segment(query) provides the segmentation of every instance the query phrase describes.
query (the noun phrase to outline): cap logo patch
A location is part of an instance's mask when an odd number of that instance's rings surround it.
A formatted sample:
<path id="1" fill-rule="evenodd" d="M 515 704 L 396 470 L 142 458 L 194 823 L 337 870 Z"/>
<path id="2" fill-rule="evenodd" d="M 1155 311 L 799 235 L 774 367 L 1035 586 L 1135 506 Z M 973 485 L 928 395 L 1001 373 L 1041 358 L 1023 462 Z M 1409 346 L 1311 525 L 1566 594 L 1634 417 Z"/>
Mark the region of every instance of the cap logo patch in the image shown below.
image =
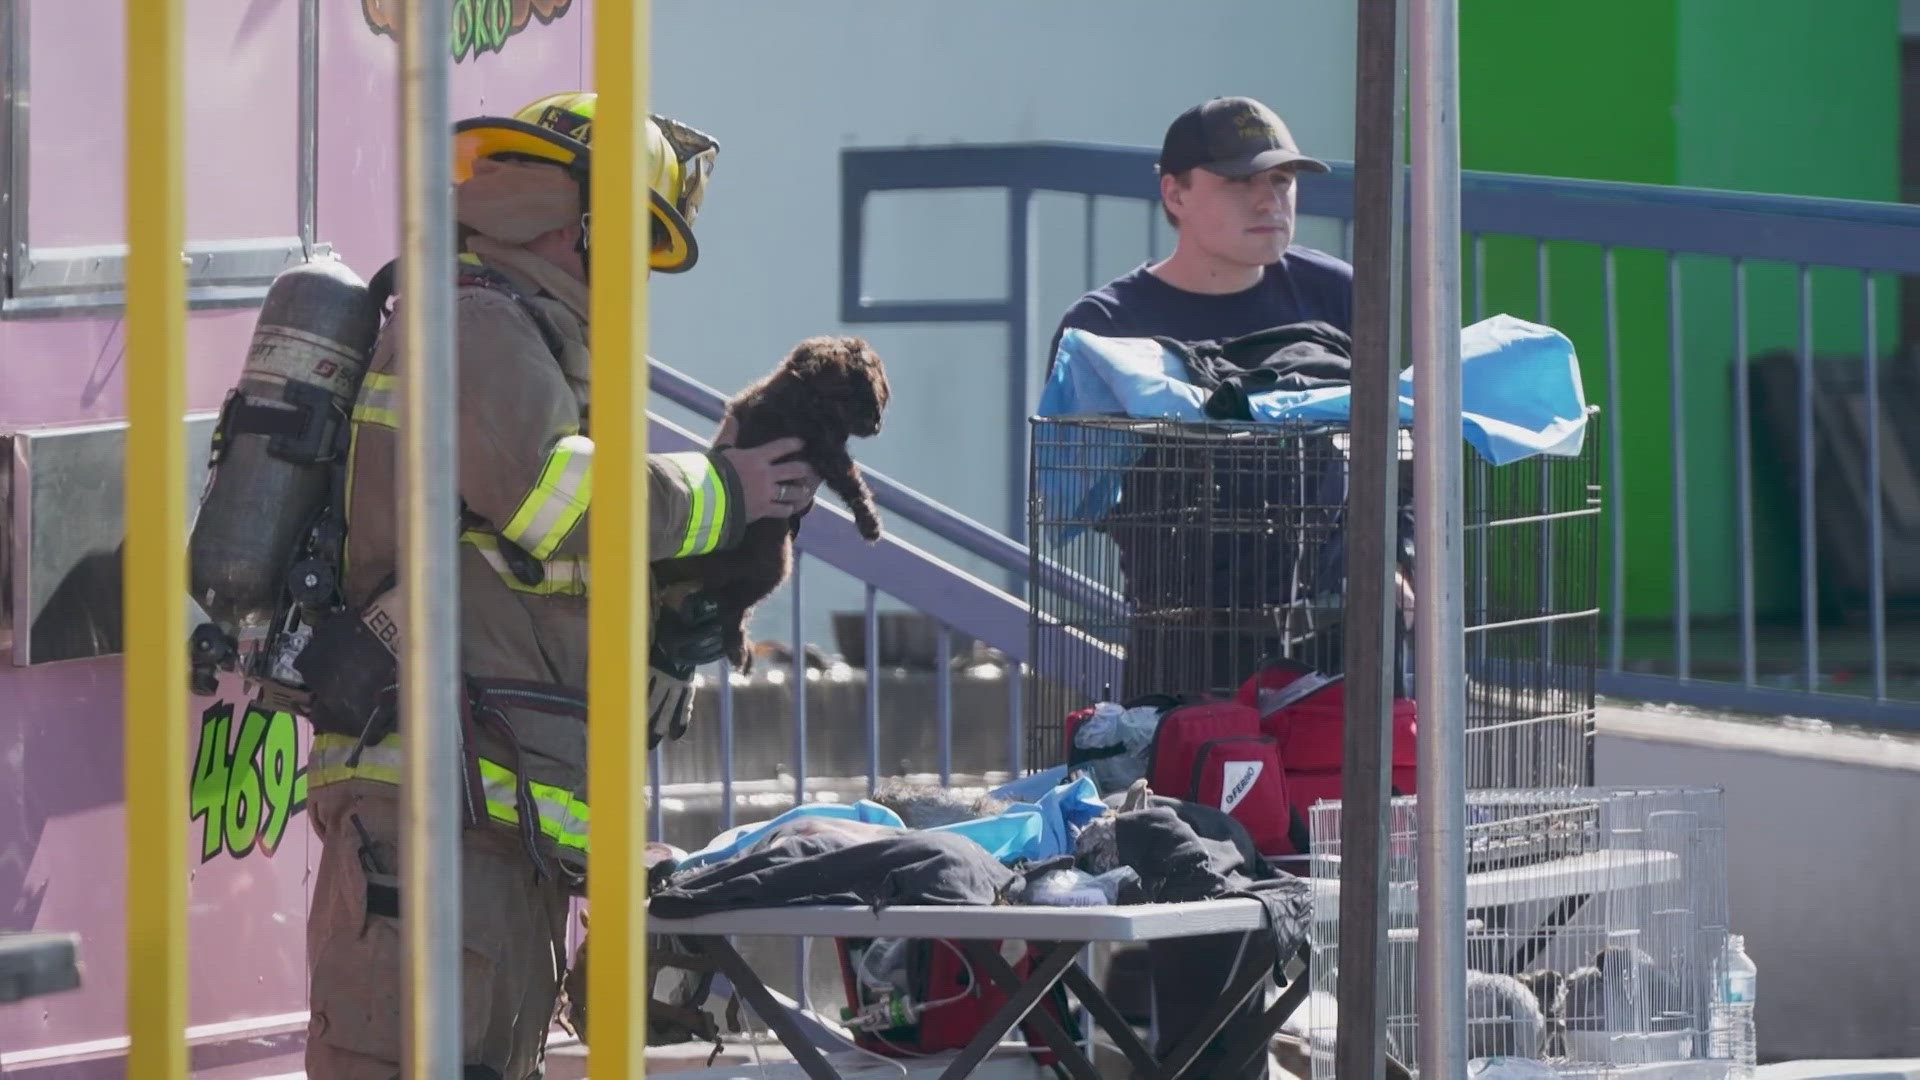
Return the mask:
<path id="1" fill-rule="evenodd" d="M 1249 111 L 1240 113 L 1234 117 L 1235 132 L 1239 137 L 1247 139 L 1272 140 L 1276 137 L 1272 128 L 1257 114 Z"/>

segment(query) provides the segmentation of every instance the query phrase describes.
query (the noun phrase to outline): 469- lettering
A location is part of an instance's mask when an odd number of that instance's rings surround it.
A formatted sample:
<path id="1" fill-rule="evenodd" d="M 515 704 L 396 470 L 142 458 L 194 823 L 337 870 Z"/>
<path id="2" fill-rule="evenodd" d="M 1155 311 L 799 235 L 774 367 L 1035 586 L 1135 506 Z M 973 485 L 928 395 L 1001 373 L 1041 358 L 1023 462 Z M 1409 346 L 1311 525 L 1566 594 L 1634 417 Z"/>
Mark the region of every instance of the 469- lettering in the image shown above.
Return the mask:
<path id="1" fill-rule="evenodd" d="M 269 713 L 250 705 L 235 728 L 232 705 L 219 702 L 203 712 L 190 796 L 190 818 L 203 819 L 202 862 L 211 861 L 224 849 L 234 858 L 244 858 L 257 847 L 269 856 L 279 847 L 291 818 L 305 807 L 307 792 L 306 769 L 298 760 L 297 732 L 293 716 L 285 712 Z"/>

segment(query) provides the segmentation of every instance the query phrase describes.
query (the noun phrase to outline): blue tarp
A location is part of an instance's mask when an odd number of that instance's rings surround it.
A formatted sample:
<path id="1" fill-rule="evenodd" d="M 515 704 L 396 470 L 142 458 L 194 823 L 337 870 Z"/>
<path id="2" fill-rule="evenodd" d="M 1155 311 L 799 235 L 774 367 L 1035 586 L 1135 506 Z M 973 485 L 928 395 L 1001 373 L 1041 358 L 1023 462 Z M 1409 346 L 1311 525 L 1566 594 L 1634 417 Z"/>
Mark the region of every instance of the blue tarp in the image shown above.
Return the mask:
<path id="1" fill-rule="evenodd" d="M 1082 827 L 1106 809 L 1092 780 L 1084 776 L 1069 784 L 1057 784 L 1029 801 L 1016 802 L 998 815 L 953 824 L 926 831 L 950 832 L 970 838 L 1004 862 L 1041 861 L 1073 852 L 1075 838 Z M 904 823 L 892 810 L 865 799 L 848 805 L 828 803 L 807 804 L 788 811 L 771 820 L 737 827 L 722 833 L 679 864 L 685 869 L 731 859 L 777 826 L 804 816 L 850 819 L 904 829 Z"/>
<path id="2" fill-rule="evenodd" d="M 1500 466 L 1537 455 L 1576 456 L 1581 452 L 1589 414 L 1573 344 L 1556 329 L 1501 314 L 1462 330 L 1462 427 L 1464 439 L 1487 461 Z M 1064 334 L 1037 412 L 1044 417 L 1115 416 L 1205 423 L 1204 404 L 1211 392 L 1190 382 L 1180 354 L 1149 338 L 1108 338 L 1071 328 Z M 1101 518 L 1118 500 L 1120 476 L 1138 452 L 1138 438 L 1124 429 L 1087 427 L 1065 442 L 1044 442 L 1035 449 L 1039 491 L 1059 516 Z M 1272 391 L 1251 395 L 1249 403 L 1256 421 L 1344 426 L 1350 418 L 1351 390 L 1343 386 L 1306 391 Z M 1400 375 L 1400 423 L 1411 425 L 1415 406 L 1412 368 Z"/>
<path id="3" fill-rule="evenodd" d="M 1034 802 L 1017 802 L 998 815 L 928 830 L 959 833 L 974 839 L 1003 862 L 1036 862 L 1073 853 L 1077 832 L 1106 809 L 1092 780 L 1083 775 L 1071 783 L 1055 786 Z"/>
<path id="4" fill-rule="evenodd" d="M 1469 326 L 1461 333 L 1463 432 L 1467 442 L 1492 464 L 1501 465 L 1539 454 L 1576 457 L 1582 446 L 1588 412 L 1572 342 L 1555 329 L 1502 314 Z M 1041 416 L 1115 415 L 1195 421 L 1207 420 L 1203 408 L 1210 391 L 1190 383 L 1180 354 L 1148 338 L 1107 338 L 1077 329 L 1066 330 L 1038 410 Z M 1250 396 L 1254 419 L 1273 422 L 1345 423 L 1349 418 L 1350 388 L 1332 387 L 1308 391 L 1270 391 Z M 1414 406 L 1413 368 L 1401 375 L 1400 419 L 1411 425 Z"/>
<path id="5" fill-rule="evenodd" d="M 864 798 L 850 805 L 831 803 L 810 803 L 794 808 L 768 821 L 739 826 L 721 833 L 702 848 L 680 862 L 682 868 L 696 867 L 729 859 L 752 844 L 773 828 L 798 818 L 810 816 L 849 819 L 904 829 L 904 823 L 892 810 Z"/>

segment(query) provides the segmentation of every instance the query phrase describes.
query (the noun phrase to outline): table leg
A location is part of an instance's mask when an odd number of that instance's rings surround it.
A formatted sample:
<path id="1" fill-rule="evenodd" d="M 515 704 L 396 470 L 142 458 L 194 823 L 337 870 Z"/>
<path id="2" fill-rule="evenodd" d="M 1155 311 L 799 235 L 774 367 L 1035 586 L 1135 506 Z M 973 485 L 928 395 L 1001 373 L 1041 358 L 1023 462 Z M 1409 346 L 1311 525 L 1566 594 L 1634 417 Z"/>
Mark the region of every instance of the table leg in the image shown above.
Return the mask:
<path id="1" fill-rule="evenodd" d="M 789 1011 L 772 996 L 758 976 L 725 937 L 700 937 L 689 940 L 712 955 L 734 989 L 767 1024 L 812 1080 L 841 1080 L 840 1075 L 811 1040 Z"/>
<path id="2" fill-rule="evenodd" d="M 1023 983 L 1020 977 L 990 944 L 970 940 L 961 944 L 977 975 L 983 974 L 1010 996 L 1008 1001 L 989 1019 L 952 1064 L 942 1074 L 942 1080 L 958 1080 L 969 1075 L 1008 1032 L 1029 1015 L 1068 1072 L 1080 1080 L 1101 1080 L 1092 1063 L 1054 1017 L 1038 1004 L 1075 961 L 1080 944 L 1071 942 L 1053 944 Z"/>
<path id="3" fill-rule="evenodd" d="M 1311 989 L 1310 974 L 1311 946 L 1303 941 L 1299 950 L 1301 961 L 1308 964 L 1264 1013 L 1259 1028 L 1227 1048 L 1220 1061 L 1221 1071 L 1230 1074 L 1244 1066 L 1258 1054 L 1264 1052 L 1273 1037 L 1287 1020 L 1306 999 Z"/>
<path id="4" fill-rule="evenodd" d="M 1524 973 L 1528 965 L 1547 947 L 1555 931 L 1569 923 L 1585 905 L 1590 898 L 1590 894 L 1575 894 L 1567 897 L 1558 905 L 1542 927 L 1528 934 L 1510 961 L 1508 967 L 1508 974 L 1518 975 Z"/>
<path id="5" fill-rule="evenodd" d="M 1491 972 L 1504 972 L 1506 959 L 1501 950 L 1501 945 L 1507 938 L 1508 909 L 1503 905 L 1487 908 L 1473 909 L 1468 912 L 1467 943 L 1467 962 L 1470 969 Z"/>
<path id="6" fill-rule="evenodd" d="M 1063 982 L 1089 1012 L 1095 1024 L 1109 1033 L 1116 1045 L 1134 1066 L 1141 1078 L 1157 1076 L 1161 1068 L 1150 1050 L 1135 1032 L 1132 1026 L 1110 1002 L 1088 974 L 1075 965 L 1064 973 Z"/>
<path id="7" fill-rule="evenodd" d="M 1202 1054 L 1206 1046 L 1270 973 L 1273 951 L 1270 936 L 1263 931 L 1252 931 L 1249 946 L 1239 968 L 1232 973 L 1227 988 L 1169 1056 L 1162 1062 L 1161 1076 L 1177 1077 Z"/>

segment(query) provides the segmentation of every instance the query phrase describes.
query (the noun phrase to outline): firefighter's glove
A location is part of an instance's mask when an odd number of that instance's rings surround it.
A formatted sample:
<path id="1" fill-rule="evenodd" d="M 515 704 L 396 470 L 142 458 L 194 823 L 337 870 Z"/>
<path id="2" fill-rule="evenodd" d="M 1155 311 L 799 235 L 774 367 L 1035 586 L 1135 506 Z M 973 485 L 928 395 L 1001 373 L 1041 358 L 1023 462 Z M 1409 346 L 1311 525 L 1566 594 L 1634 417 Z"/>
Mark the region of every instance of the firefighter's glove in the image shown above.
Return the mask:
<path id="1" fill-rule="evenodd" d="M 656 748 L 662 741 L 677 740 L 684 734 L 690 724 L 694 690 L 689 676 L 677 676 L 663 670 L 656 665 L 650 665 L 648 676 L 648 720 L 649 750 Z"/>
<path id="2" fill-rule="evenodd" d="M 725 654 L 725 637 L 718 602 L 697 593 L 676 607 L 664 607 L 654 621 L 649 665 L 680 680 L 689 679 L 698 667 L 721 659 Z"/>
<path id="3" fill-rule="evenodd" d="M 720 659 L 725 655 L 725 635 L 718 602 L 697 593 L 677 606 L 663 607 L 655 617 L 649 659 L 649 747 L 657 747 L 662 740 L 678 740 L 684 733 L 691 718 L 693 693 L 692 678 L 697 668 Z"/>

